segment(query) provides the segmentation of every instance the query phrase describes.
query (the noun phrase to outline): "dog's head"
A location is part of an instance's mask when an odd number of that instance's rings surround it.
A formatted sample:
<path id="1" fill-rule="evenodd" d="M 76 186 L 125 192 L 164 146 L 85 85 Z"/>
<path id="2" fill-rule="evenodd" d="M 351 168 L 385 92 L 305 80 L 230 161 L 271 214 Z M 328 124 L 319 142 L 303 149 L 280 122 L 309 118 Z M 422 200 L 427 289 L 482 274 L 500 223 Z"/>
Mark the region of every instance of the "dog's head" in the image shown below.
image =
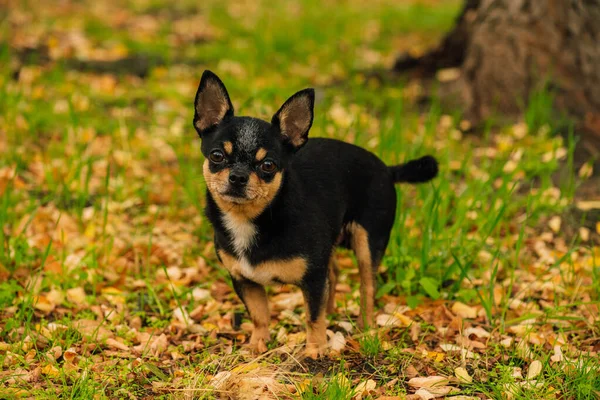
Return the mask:
<path id="1" fill-rule="evenodd" d="M 231 211 L 241 213 L 250 218 L 255 217 L 272 201 L 281 186 L 284 172 L 292 155 L 306 143 L 313 119 L 314 89 L 306 89 L 296 93 L 286 101 L 272 118 L 271 123 L 255 118 L 234 116 L 234 110 L 227 91 L 221 80 L 212 72 L 204 71 L 195 99 L 194 126 L 202 140 L 202 152 L 206 159 L 203 170 L 208 189 L 222 211 Z"/>

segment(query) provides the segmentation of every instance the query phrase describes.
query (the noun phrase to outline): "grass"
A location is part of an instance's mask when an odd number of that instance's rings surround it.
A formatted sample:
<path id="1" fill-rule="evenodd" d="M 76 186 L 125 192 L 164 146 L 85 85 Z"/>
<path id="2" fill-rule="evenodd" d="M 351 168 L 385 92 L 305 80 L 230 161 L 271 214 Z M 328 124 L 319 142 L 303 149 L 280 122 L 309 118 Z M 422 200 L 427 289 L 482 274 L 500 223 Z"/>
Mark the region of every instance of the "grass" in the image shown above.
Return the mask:
<path id="1" fill-rule="evenodd" d="M 468 369 L 473 383 L 449 382 L 463 394 L 502 398 L 510 388 L 516 398 L 595 398 L 600 390 L 597 375 L 599 248 L 555 222 L 570 205 L 579 180 L 572 163 L 577 134 L 552 113 L 553 94 L 544 87 L 525 105 L 521 124 L 490 127 L 480 135 L 467 134 L 459 111 L 443 110 L 435 95 L 424 111 L 417 103 L 418 82 L 381 82 L 367 78 L 365 71 L 390 67 L 399 51 L 419 54 L 437 43 L 459 12 L 460 1 L 377 1 L 369 5 L 353 0 L 342 2 L 177 2 L 131 0 L 126 2 L 67 2 L 61 7 L 22 1 L 9 11 L 9 22 L 0 26 L 0 107 L 0 366 L 0 397 L 72 398 L 157 397 L 211 398 L 223 390 L 249 392 L 266 387 L 281 397 L 322 398 L 414 394 L 409 378 L 436 374 L 453 377 L 458 366 Z M 202 214 L 204 188 L 199 140 L 191 127 L 193 95 L 204 68 L 214 70 L 227 85 L 237 113 L 268 119 L 289 95 L 309 85 L 317 88 L 316 116 L 310 136 L 336 137 L 370 149 L 390 164 L 431 153 L 440 160 L 441 176 L 429 185 L 398 187 L 397 221 L 378 278 L 378 307 L 391 324 L 364 335 L 353 326 L 357 316 L 357 271 L 350 253 L 337 254 L 343 271 L 331 331 L 342 332 L 347 342 L 342 354 L 313 363 L 299 360 L 304 315 L 290 288 L 273 288 L 274 310 L 270 353 L 256 360 L 242 350 L 250 330 L 243 309 L 215 258 L 210 227 Z M 533 387 L 525 378 L 530 364 L 538 359 L 543 368 Z M 125 69 L 112 60 L 124 57 L 141 60 Z M 554 182 L 559 168 L 567 179 Z M 554 360 L 557 345 L 565 356 Z M 524 378 L 515 377 L 515 368 L 522 369 Z"/>

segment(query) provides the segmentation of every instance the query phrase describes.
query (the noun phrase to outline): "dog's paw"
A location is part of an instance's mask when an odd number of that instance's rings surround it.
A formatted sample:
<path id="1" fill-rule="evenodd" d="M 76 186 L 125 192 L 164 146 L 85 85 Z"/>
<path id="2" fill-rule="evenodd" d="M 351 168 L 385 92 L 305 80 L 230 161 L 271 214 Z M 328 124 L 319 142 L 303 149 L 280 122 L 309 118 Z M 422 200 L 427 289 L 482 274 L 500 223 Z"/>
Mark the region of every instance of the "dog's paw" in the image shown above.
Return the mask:
<path id="1" fill-rule="evenodd" d="M 267 347 L 266 342 L 264 339 L 259 339 L 258 341 L 252 342 L 248 344 L 248 348 L 252 353 L 259 354 L 265 353 L 267 351 Z"/>
<path id="2" fill-rule="evenodd" d="M 306 346 L 305 350 L 304 355 L 312 359 L 317 359 L 322 357 L 326 355 L 327 353 L 327 346 L 325 345 L 320 345 L 316 343 L 307 343 Z"/>
<path id="3" fill-rule="evenodd" d="M 268 329 L 269 328 L 256 329 L 256 327 L 251 336 L 249 345 L 248 346 L 251 351 L 258 354 L 261 354 L 267 351 L 267 344 L 270 339 L 270 335 Z"/>

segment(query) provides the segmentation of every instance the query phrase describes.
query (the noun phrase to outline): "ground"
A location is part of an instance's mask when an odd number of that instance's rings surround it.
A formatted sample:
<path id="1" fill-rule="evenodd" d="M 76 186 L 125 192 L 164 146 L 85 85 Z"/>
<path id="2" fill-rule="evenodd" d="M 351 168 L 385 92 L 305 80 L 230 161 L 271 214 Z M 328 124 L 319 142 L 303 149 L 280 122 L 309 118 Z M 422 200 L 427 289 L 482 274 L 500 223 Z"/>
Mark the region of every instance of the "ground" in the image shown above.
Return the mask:
<path id="1" fill-rule="evenodd" d="M 347 398 L 422 399 L 455 395 L 454 399 L 517 398 L 593 399 L 600 395 L 598 298 L 600 279 L 599 224 L 582 218 L 599 207 L 593 198 L 573 199 L 576 190 L 592 172 L 591 163 L 573 163 L 577 132 L 553 121 L 552 92 L 542 92 L 525 108 L 522 122 L 472 132 L 460 112 L 444 109 L 435 94 L 435 81 L 426 85 L 408 78 L 376 80 L 371 72 L 390 69 L 400 51 L 418 55 L 435 45 L 460 9 L 460 1 L 412 0 L 343 1 L 179 1 L 150 0 L 57 2 L 12 2 L 0 26 L 0 361 L 0 397 L 61 398 Z M 309 85 L 317 89 L 316 114 L 311 136 L 335 137 L 367 147 L 390 164 L 429 153 L 439 157 L 441 174 L 432 184 L 398 187 L 398 215 L 390 244 L 378 278 L 377 327 L 365 333 L 356 328 L 358 270 L 350 252 L 336 254 L 343 271 L 337 289 L 337 313 L 329 319 L 331 354 L 317 361 L 302 358 L 304 308 L 294 287 L 271 287 L 272 315 L 270 351 L 258 358 L 244 350 L 252 327 L 213 251 L 211 228 L 202 214 L 204 189 L 199 139 L 192 128 L 193 98 L 201 73 L 209 67 L 225 81 L 238 114 L 269 118 L 289 95 Z"/>

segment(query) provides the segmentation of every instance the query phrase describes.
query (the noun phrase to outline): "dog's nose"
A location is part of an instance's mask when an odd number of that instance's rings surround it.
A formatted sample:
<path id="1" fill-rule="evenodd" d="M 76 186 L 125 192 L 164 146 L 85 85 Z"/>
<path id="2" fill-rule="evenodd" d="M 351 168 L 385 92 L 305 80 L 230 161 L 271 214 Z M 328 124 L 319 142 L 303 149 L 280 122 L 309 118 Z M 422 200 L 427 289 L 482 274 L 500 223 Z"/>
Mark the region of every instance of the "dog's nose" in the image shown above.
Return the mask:
<path id="1" fill-rule="evenodd" d="M 247 184 L 249 176 L 249 174 L 245 172 L 239 171 L 232 171 L 229 176 L 229 180 L 230 184 L 237 186 L 243 186 Z"/>

